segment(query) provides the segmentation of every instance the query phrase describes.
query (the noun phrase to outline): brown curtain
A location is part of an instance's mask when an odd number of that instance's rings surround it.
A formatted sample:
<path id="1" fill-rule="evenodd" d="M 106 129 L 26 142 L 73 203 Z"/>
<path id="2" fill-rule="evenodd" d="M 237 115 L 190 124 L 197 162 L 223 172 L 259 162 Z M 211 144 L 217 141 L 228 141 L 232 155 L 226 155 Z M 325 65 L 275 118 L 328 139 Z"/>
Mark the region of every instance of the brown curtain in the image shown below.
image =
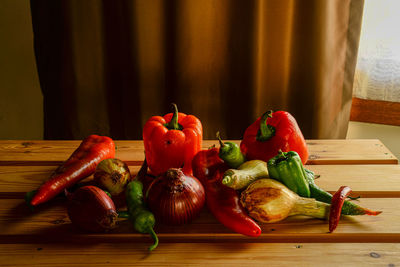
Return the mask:
<path id="1" fill-rule="evenodd" d="M 216 131 L 221 131 L 223 138 L 240 139 L 246 127 L 267 110 L 287 110 L 295 116 L 306 138 L 345 138 L 351 105 L 352 88 L 362 14 L 363 0 L 322 0 L 246 1 L 216 0 L 151 0 L 113 1 L 107 0 L 33 1 L 31 3 L 36 58 L 44 102 L 46 139 L 79 139 L 91 133 L 108 135 L 116 139 L 141 139 L 142 126 L 151 115 L 164 114 L 171 111 L 170 102 L 177 103 L 180 111 L 196 115 L 202 121 L 205 139 L 214 139 Z"/>

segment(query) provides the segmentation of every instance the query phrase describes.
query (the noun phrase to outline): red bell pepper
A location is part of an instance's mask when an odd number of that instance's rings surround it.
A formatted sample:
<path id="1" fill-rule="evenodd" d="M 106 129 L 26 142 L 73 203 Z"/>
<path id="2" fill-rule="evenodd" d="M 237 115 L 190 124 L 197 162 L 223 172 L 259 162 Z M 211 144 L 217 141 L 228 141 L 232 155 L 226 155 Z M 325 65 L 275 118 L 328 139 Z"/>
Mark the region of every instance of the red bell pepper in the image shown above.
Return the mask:
<path id="1" fill-rule="evenodd" d="M 267 161 L 278 154 L 280 149 L 284 152 L 295 151 L 299 154 L 303 164 L 307 162 L 309 154 L 305 140 L 301 131 L 294 117 L 289 113 L 285 111 L 279 111 L 272 113 L 272 110 L 265 113 L 246 129 L 243 139 L 240 145 L 241 150 L 248 160 L 257 159 Z"/>
<path id="2" fill-rule="evenodd" d="M 155 175 L 159 175 L 171 168 L 182 168 L 183 172 L 190 175 L 192 174 L 192 167 L 191 163 L 193 158 L 201 148 L 203 132 L 201 123 L 199 119 L 192 115 L 187 115 L 183 113 L 178 113 L 177 105 L 173 104 L 174 108 L 174 113 L 167 114 L 163 117 L 159 116 L 153 116 L 145 123 L 143 131 L 143 139 L 146 159 L 151 173 Z"/>
<path id="3" fill-rule="evenodd" d="M 59 166 L 46 182 L 41 185 L 31 200 L 31 205 L 34 206 L 46 202 L 76 183 L 80 180 L 94 173 L 96 167 L 102 160 L 115 157 L 115 145 L 112 139 L 106 136 L 90 135 L 82 141 L 80 145 L 67 160 L 60 166 Z"/>
<path id="4" fill-rule="evenodd" d="M 204 186 L 206 194 L 206 201 L 208 209 L 215 217 L 218 221 L 230 229 L 236 232 L 247 236 L 256 237 L 261 234 L 261 229 L 255 221 L 249 217 L 240 203 L 239 194 L 237 191 L 222 184 L 223 173 L 229 168 L 219 156 L 219 148 L 212 148 L 208 150 L 203 150 L 197 153 L 192 162 L 194 175 Z"/>

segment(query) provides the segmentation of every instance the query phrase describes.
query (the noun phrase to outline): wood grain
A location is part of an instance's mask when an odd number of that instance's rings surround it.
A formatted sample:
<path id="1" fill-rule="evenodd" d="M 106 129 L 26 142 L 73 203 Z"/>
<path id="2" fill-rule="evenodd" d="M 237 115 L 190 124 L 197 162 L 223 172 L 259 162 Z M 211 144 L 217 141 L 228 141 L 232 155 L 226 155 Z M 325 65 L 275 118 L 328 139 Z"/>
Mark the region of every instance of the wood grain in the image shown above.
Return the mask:
<path id="1" fill-rule="evenodd" d="M 310 165 L 306 167 L 322 176 L 315 181 L 320 187 L 330 192 L 334 192 L 342 185 L 349 185 L 353 190 L 352 196 L 371 197 L 400 197 L 400 165 L 383 165 L 376 164 L 372 165 Z M 36 189 L 52 172 L 57 167 L 53 166 L 0 166 L 0 198 L 22 198 L 26 192 Z M 137 173 L 140 167 L 130 165 L 129 167 L 133 175 Z"/>
<path id="2" fill-rule="evenodd" d="M 263 234 L 257 238 L 251 238 L 234 233 L 222 225 L 205 209 L 197 219 L 189 224 L 178 226 L 170 226 L 157 224 L 155 229 L 159 236 L 161 242 L 221 242 L 225 241 L 248 242 L 400 242 L 400 210 L 392 208 L 400 206 L 400 198 L 370 198 L 359 201 L 360 205 L 376 210 L 384 211 L 378 216 L 344 216 L 337 229 L 334 233 L 329 234 L 327 221 L 303 216 L 293 216 L 281 222 L 272 224 L 260 224 Z M 120 222 L 119 227 L 106 234 L 90 234 L 77 230 L 70 222 L 66 212 L 65 200 L 59 199 L 50 204 L 45 204 L 34 212 L 30 212 L 23 201 L 19 199 L 0 199 L 0 243 L 24 243 L 34 242 L 41 237 L 46 237 L 46 242 L 76 241 L 81 242 L 141 242 L 145 240 L 150 240 L 148 236 L 137 233 L 132 228 L 131 222 L 125 220 Z"/>
<path id="3" fill-rule="evenodd" d="M 371 140 L 308 140 L 307 142 L 310 154 L 308 164 L 397 164 L 399 160 L 378 140 L 373 139 Z M 66 160 L 69 156 L 78 146 L 81 141 L 62 141 L 24 140 L 18 141 L 12 140 L 10 141 L 0 141 L 0 165 L 57 165 Z M 144 158 L 144 150 L 142 141 L 115 141 L 117 149 L 115 157 L 119 158 L 132 165 L 140 165 Z M 217 141 L 213 140 L 205 140 L 203 143 L 203 149 L 207 148 L 214 144 L 217 145 Z"/>
<path id="4" fill-rule="evenodd" d="M 305 243 L 231 243 L 161 243 L 157 249 L 150 254 L 147 250 L 148 243 L 119 243 L 77 244 L 72 243 L 52 244 L 40 243 L 34 244 L 0 244 L 0 261 L 3 266 L 94 266 L 175 266 L 245 266 L 250 264 L 254 266 L 358 266 L 396 266 L 400 261 L 400 244 L 396 243 Z"/>
<path id="5" fill-rule="evenodd" d="M 357 203 L 368 208 L 384 212 L 378 216 L 343 216 L 338 227 L 334 233 L 329 234 L 327 221 L 301 216 L 292 217 L 278 223 L 261 225 L 263 233 L 259 238 L 250 238 L 234 233 L 219 223 L 206 209 L 190 224 L 179 226 L 169 226 L 157 224 L 155 229 L 160 237 L 160 246 L 153 252 L 148 254 L 147 249 L 151 241 L 149 236 L 135 232 L 130 221 L 119 221 L 119 227 L 109 233 L 99 234 L 88 234 L 77 229 L 70 223 L 66 211 L 66 199 L 59 197 L 39 207 L 33 212 L 29 211 L 22 198 L 25 192 L 36 188 L 79 145 L 80 141 L 0 141 L 0 266 L 93 266 L 117 265 L 132 266 L 194 265 L 225 266 L 241 266 L 250 264 L 260 266 L 396 266 L 400 261 L 400 201 L 400 167 L 396 158 L 379 140 L 307 140 L 310 154 L 309 168 L 322 176 L 315 182 L 321 187 L 329 191 L 336 191 L 340 185 L 349 185 L 354 191 L 353 195 L 360 195 L 364 197 Z M 132 173 L 136 173 L 143 159 L 143 143 L 139 141 L 116 141 L 118 157 L 128 162 Z M 204 149 L 217 142 L 211 140 L 203 142 Z"/>
<path id="6" fill-rule="evenodd" d="M 395 102 L 376 100 L 365 99 L 357 98 L 353 97 L 352 102 L 350 121 L 354 121 L 392 125 L 400 126 L 400 102 Z"/>

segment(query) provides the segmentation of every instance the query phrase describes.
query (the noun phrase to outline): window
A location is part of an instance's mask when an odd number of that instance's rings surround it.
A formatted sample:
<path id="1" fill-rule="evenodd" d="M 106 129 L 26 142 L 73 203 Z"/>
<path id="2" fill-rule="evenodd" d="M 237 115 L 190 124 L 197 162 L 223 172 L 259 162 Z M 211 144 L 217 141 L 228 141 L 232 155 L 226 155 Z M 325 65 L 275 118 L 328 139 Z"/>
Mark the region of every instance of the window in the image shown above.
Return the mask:
<path id="1" fill-rule="evenodd" d="M 369 0 L 365 0 L 364 11 L 358 55 L 358 60 L 355 74 L 353 90 L 353 102 L 351 116 L 351 120 L 396 125 L 400 125 L 400 0 L 383 0 L 379 1 Z"/>

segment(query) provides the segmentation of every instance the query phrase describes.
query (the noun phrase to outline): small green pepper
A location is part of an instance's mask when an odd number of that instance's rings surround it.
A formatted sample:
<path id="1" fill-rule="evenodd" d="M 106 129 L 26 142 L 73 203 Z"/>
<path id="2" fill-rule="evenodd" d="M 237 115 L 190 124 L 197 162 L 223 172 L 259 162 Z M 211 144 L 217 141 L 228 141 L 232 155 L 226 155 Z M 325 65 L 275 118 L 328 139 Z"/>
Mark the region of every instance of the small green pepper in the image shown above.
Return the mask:
<path id="1" fill-rule="evenodd" d="M 245 157 L 241 151 L 239 146 L 235 143 L 231 142 L 226 142 L 224 143 L 221 139 L 220 134 L 218 131 L 216 135 L 220 143 L 219 156 L 228 166 L 235 169 L 237 168 L 245 162 Z"/>
<path id="2" fill-rule="evenodd" d="M 270 159 L 267 164 L 269 176 L 274 179 L 279 181 L 286 185 L 292 191 L 303 197 L 310 197 L 310 190 L 309 185 L 303 165 L 300 157 L 297 152 L 293 151 L 285 152 L 279 151 L 278 155 Z"/>
<path id="3" fill-rule="evenodd" d="M 150 251 L 154 250 L 158 245 L 158 238 L 153 228 L 155 224 L 155 220 L 154 216 L 151 212 L 146 209 L 143 199 L 143 184 L 138 180 L 133 180 L 127 185 L 126 192 L 126 198 L 129 216 L 133 223 L 136 230 L 141 233 L 149 233 L 152 237 L 154 241 L 153 245 L 149 247 Z"/>

